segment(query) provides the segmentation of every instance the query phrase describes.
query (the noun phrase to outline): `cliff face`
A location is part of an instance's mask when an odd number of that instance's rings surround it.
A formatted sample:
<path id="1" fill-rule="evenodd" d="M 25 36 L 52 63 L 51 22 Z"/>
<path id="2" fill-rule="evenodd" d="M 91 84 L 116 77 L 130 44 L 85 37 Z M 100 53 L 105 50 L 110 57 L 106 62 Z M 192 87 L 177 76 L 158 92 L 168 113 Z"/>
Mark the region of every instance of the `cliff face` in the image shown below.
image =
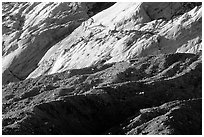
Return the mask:
<path id="1" fill-rule="evenodd" d="M 19 3 L 5 2 L 2 6 L 2 33 L 3 37 L 2 50 L 2 79 L 3 83 L 2 92 L 3 134 L 135 134 L 202 134 L 202 11 L 202 3 L 185 3 L 181 2 L 173 3 L 166 2 L 132 3 L 80 3 L 75 2 L 65 3 Z"/>

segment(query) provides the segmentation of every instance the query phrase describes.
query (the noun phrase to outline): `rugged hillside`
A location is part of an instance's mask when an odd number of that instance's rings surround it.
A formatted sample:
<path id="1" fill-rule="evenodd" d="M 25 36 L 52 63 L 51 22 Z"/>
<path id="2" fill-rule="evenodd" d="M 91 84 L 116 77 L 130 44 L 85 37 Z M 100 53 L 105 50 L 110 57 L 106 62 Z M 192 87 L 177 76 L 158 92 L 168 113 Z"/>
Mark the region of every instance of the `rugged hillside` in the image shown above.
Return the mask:
<path id="1" fill-rule="evenodd" d="M 2 74 L 3 72 L 3 83 L 7 83 L 11 81 L 17 81 L 25 79 L 32 71 L 38 67 L 38 64 L 41 59 L 50 48 L 58 42 L 67 36 L 84 21 L 98 12 L 112 5 L 112 3 L 107 4 L 105 3 L 100 3 L 101 6 L 96 10 L 93 6 L 97 4 L 93 3 L 55 3 L 51 2 L 47 3 L 41 3 L 37 2 L 31 3 L 27 3 L 19 2 L 15 3 L 5 2 L 2 6 L 2 18 L 3 22 L 2 24 L 3 42 L 2 46 L 3 64 Z"/>
<path id="2" fill-rule="evenodd" d="M 150 55 L 155 55 L 161 53 L 173 53 L 177 52 L 186 53 L 195 53 L 201 50 L 201 31 L 202 22 L 201 7 L 200 3 L 117 3 L 111 6 L 113 4 L 103 4 L 105 6 L 98 6 L 102 4 L 89 3 L 90 4 L 82 3 L 7 3 L 3 4 L 3 83 L 22 80 L 27 78 L 36 77 L 45 74 L 51 74 L 64 71 L 68 69 L 72 69 L 88 67 L 100 63 L 107 63 L 116 62 L 142 56 Z M 97 14 L 100 10 L 110 6 L 111 7 Z"/>
<path id="3" fill-rule="evenodd" d="M 50 75 L 8 84 L 3 86 L 3 134 L 201 134 L 202 116 L 201 106 L 202 88 L 202 74 L 201 54 L 196 55 L 188 53 L 173 54 L 154 56 L 150 56 L 127 61 L 118 62 L 96 67 L 90 67 L 82 69 L 75 69 Z"/>
<path id="4" fill-rule="evenodd" d="M 156 55 L 162 53 L 170 53 L 181 52 L 196 53 L 201 47 L 201 19 L 201 7 L 196 7 L 188 12 L 175 17 L 171 19 L 174 14 L 179 13 L 179 9 L 183 8 L 182 3 L 179 4 L 175 3 L 170 6 L 166 3 L 157 4 L 153 3 L 118 3 L 108 9 L 94 16 L 79 27 L 70 35 L 54 46 L 46 53 L 39 63 L 39 67 L 30 74 L 27 78 L 38 76 L 44 74 L 51 74 L 64 71 L 71 68 L 81 68 L 86 67 L 100 63 L 107 63 L 116 62 L 142 56 L 151 55 Z M 170 15 L 169 11 L 173 11 Z"/>
<path id="5" fill-rule="evenodd" d="M 130 135 L 151 134 L 155 135 L 162 134 L 169 135 L 202 134 L 202 7 L 201 3 L 185 3 L 181 2 L 173 3 L 166 2 L 162 3 L 91 3 L 43 3 L 3 2 L 2 26 L 3 30 L 2 57 L 3 61 L 2 72 L 2 130 L 3 134 L 69 134 L 111 134 Z"/>

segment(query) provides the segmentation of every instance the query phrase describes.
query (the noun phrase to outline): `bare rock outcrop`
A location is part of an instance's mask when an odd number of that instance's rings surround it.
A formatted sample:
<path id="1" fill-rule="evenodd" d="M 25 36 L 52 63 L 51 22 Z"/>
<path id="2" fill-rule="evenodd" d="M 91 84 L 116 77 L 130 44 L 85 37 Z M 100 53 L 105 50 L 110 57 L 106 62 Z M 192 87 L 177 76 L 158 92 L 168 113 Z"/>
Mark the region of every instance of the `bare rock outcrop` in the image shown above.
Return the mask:
<path id="1" fill-rule="evenodd" d="M 98 135 L 104 134 L 123 135 L 161 135 L 177 135 L 202 135 L 202 3 L 186 2 L 172 3 L 168 2 L 114 3 L 95 3 L 67 2 L 57 3 L 51 2 L 47 3 L 39 2 L 30 3 L 26 2 L 2 2 L 2 9 L 2 65 L 2 134 L 7 135 Z"/>
<path id="2" fill-rule="evenodd" d="M 68 69 L 77 69 L 87 67 L 94 65 L 121 61 L 130 59 L 136 57 L 169 53 L 197 53 L 201 49 L 202 35 L 202 23 L 201 6 L 196 6 L 192 9 L 186 8 L 184 3 L 116 3 L 115 5 L 97 14 L 85 22 L 84 22 L 67 37 L 57 44 L 52 47 L 48 51 L 38 64 L 38 67 L 27 77 L 30 78 L 46 74 L 52 74 L 58 72 L 62 72 Z"/>
<path id="3" fill-rule="evenodd" d="M 3 22 L 2 26 L 3 40 L 2 39 L 3 45 L 2 51 L 3 57 L 3 67 L 2 71 L 3 79 L 3 83 L 7 83 L 11 81 L 18 81 L 24 79 L 34 70 L 38 67 L 38 64 L 41 59 L 50 48 L 57 43 L 67 36 L 84 21 L 88 19 L 92 15 L 96 14 L 96 13 L 110 5 L 105 5 L 100 8 L 98 8 L 98 11 L 92 9 L 93 3 L 81 3 L 73 2 L 57 3 L 51 2 L 47 3 L 33 2 L 35 3 L 18 2 L 14 3 L 10 2 L 6 2 L 2 4 L 3 9 L 2 14 Z M 89 13 L 92 12 L 92 14 Z"/>

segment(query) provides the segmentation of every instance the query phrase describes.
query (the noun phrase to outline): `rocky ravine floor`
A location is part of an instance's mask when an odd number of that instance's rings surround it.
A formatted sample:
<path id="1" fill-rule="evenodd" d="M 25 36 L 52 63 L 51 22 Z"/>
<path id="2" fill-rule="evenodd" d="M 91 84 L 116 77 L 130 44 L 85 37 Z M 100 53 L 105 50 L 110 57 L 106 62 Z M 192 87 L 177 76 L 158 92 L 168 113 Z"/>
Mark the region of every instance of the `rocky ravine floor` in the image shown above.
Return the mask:
<path id="1" fill-rule="evenodd" d="M 148 56 L 120 62 L 107 64 L 99 64 L 95 66 L 81 69 L 74 69 L 50 75 L 33 78 L 18 82 L 14 82 L 3 86 L 3 134 L 202 134 L 202 66 L 201 53 L 196 54 L 184 53 L 177 53 L 175 54 L 162 54 L 155 56 Z"/>

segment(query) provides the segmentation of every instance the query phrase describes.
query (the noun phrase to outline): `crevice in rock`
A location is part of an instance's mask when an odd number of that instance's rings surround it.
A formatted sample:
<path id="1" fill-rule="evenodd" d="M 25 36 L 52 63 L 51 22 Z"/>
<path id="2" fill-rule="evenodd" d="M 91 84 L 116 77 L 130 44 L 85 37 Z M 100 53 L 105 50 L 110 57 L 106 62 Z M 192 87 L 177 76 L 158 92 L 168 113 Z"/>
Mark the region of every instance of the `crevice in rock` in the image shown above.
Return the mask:
<path id="1" fill-rule="evenodd" d="M 8 71 L 16 78 L 21 81 L 25 79 L 21 78 L 15 74 L 8 68 Z"/>

